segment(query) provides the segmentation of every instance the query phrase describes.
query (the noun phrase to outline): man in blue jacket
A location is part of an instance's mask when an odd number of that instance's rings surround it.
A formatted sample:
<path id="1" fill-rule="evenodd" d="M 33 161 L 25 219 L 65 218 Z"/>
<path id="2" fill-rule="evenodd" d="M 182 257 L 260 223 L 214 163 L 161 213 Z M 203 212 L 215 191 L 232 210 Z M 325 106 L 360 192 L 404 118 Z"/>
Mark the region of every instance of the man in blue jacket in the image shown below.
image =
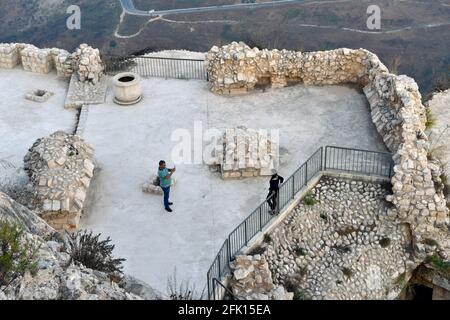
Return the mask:
<path id="1" fill-rule="evenodd" d="M 174 211 L 169 206 L 174 204 L 173 203 L 169 201 L 170 193 L 170 188 L 172 184 L 172 176 L 175 172 L 177 168 L 170 169 L 166 168 L 166 162 L 162 160 L 159 163 L 158 175 L 160 182 L 160 186 L 162 189 L 164 193 L 164 206 L 166 211 L 170 212 Z"/>

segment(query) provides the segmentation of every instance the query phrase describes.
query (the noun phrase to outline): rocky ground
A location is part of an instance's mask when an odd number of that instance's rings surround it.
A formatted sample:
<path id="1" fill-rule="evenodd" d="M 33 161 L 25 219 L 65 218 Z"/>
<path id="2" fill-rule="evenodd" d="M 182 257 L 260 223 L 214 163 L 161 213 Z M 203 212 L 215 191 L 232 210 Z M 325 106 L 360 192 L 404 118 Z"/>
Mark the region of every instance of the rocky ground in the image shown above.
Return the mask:
<path id="1" fill-rule="evenodd" d="M 324 177 L 306 198 L 265 240 L 265 253 L 276 284 L 283 284 L 288 290 L 296 292 L 296 298 L 327 299 L 382 299 L 395 297 L 399 292 L 398 284 L 404 277 L 407 259 L 409 255 L 408 234 L 390 218 L 390 205 L 384 200 L 388 192 L 386 185 Z"/>
<path id="2" fill-rule="evenodd" d="M 55 231 L 34 213 L 17 203 L 2 193 L 0 193 L 0 221 L 6 221 L 22 225 L 25 231 L 25 238 L 40 246 L 36 256 L 37 270 L 32 273 L 28 272 L 18 278 L 7 288 L 0 287 L 0 300 L 123 300 L 160 299 L 162 296 L 144 283 L 125 275 L 122 280 L 115 282 L 105 273 L 87 268 L 83 266 L 72 263 L 69 254 L 64 251 L 64 244 L 59 236 L 55 236 Z"/>

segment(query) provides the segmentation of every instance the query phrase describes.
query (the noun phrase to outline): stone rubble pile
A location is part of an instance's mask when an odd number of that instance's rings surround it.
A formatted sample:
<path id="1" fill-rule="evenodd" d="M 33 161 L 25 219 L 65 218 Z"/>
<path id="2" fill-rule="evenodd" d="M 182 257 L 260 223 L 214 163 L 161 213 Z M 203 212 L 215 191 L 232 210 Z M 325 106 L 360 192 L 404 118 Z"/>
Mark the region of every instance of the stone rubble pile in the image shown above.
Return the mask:
<path id="1" fill-rule="evenodd" d="M 74 64 L 76 67 L 76 71 L 80 82 L 87 82 L 91 83 L 95 85 L 99 82 L 104 70 L 100 56 L 99 50 L 91 47 L 86 44 L 81 44 L 78 49 L 74 52 L 73 57 Z"/>
<path id="2" fill-rule="evenodd" d="M 26 171 L 30 179 L 29 185 L 33 190 L 38 204 L 36 210 L 40 217 L 57 230 L 64 230 L 73 231 L 77 229 L 93 174 L 94 168 L 93 157 L 94 151 L 93 147 L 85 142 L 81 137 L 59 131 L 47 137 L 39 139 L 35 142 L 24 159 Z"/>
<path id="3" fill-rule="evenodd" d="M 222 137 L 218 141 L 214 150 L 215 154 L 209 163 L 213 169 L 218 166 L 220 169 L 223 179 L 230 179 L 251 177 L 272 175 L 274 171 L 278 169 L 278 144 L 269 138 L 267 132 L 252 129 L 248 129 L 244 127 L 227 129 Z"/>
<path id="4" fill-rule="evenodd" d="M 272 280 L 272 276 L 267 262 L 263 256 L 259 255 L 253 256 L 237 256 L 231 264 L 231 268 L 233 273 L 233 277 L 231 281 L 231 288 L 234 295 L 240 299 L 251 300 L 293 300 L 293 293 L 289 293 L 281 286 L 275 286 Z"/>
<path id="5" fill-rule="evenodd" d="M 406 229 L 395 222 L 397 213 L 385 199 L 388 192 L 382 184 L 376 183 L 325 177 L 312 189 L 311 195 L 320 202 L 312 206 L 301 202 L 271 234 L 271 242 L 265 245 L 265 253 L 276 284 L 297 288 L 297 294 L 304 299 L 384 299 L 397 296 L 401 288 L 397 283 L 400 276 L 405 272 L 404 279 L 408 277 L 419 262 L 412 261 L 408 248 L 411 240 Z"/>

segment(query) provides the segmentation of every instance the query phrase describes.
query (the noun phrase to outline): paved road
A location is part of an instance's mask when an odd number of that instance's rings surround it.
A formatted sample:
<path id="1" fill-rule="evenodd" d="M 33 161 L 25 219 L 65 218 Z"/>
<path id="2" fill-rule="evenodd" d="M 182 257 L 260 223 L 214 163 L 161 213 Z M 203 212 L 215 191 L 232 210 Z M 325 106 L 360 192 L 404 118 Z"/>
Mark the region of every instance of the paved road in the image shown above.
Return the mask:
<path id="1" fill-rule="evenodd" d="M 272 7 L 280 5 L 290 4 L 295 3 L 301 3 L 305 0 L 283 0 L 271 2 L 263 3 L 248 3 L 231 5 L 227 5 L 213 6 L 192 8 L 178 9 L 169 10 L 153 11 L 148 11 L 140 10 L 136 9 L 134 5 L 133 0 L 119 0 L 121 4 L 123 9 L 127 14 L 141 16 L 160 16 L 178 14 L 195 13 L 215 11 L 229 10 L 247 8 L 251 8 Z"/>

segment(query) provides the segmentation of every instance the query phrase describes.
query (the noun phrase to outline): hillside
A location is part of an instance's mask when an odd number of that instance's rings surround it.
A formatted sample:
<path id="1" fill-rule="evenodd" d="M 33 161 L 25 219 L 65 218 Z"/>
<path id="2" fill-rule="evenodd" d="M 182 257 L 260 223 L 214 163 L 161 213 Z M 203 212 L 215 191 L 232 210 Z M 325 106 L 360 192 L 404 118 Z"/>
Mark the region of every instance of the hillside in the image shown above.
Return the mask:
<path id="1" fill-rule="evenodd" d="M 211 46 L 224 44 L 236 40 L 242 40 L 253 46 L 310 51 L 333 49 L 341 47 L 358 48 L 363 47 L 376 53 L 392 71 L 414 77 L 420 85 L 423 94 L 430 92 L 438 83 L 444 87 L 449 87 L 450 45 L 450 0 L 413 1 L 385 0 L 372 1 L 348 0 L 324 1 L 309 1 L 270 8 L 246 9 L 179 15 L 168 15 L 150 22 L 148 17 L 121 15 L 122 9 L 119 0 L 80 0 L 76 2 L 82 9 L 82 29 L 70 31 L 64 26 L 67 16 L 65 10 L 73 1 L 64 0 L 24 1 L 3 0 L 0 4 L 0 42 L 31 42 L 41 46 L 57 46 L 72 50 L 79 42 L 87 42 L 111 54 L 126 54 L 167 49 L 185 49 L 197 51 L 207 51 Z M 232 0 L 170 0 L 134 0 L 135 7 L 142 10 L 162 10 L 237 3 L 246 1 Z M 371 4 L 378 4 L 382 10 L 382 31 L 374 33 L 366 28 L 367 8 Z"/>

